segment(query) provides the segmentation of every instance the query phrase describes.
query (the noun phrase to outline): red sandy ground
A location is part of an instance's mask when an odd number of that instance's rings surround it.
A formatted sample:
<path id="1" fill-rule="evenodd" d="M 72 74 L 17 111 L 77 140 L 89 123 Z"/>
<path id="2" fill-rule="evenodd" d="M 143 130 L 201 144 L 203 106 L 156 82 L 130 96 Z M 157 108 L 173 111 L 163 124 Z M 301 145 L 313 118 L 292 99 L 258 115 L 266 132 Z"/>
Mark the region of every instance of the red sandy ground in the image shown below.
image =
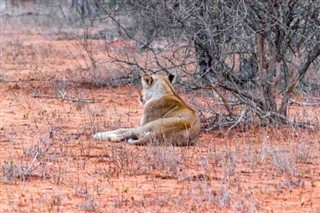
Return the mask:
<path id="1" fill-rule="evenodd" d="M 0 97 L 1 103 L 0 118 L 0 212 L 7 212 L 320 212 L 320 132 L 308 129 L 296 129 L 287 127 L 273 128 L 254 128 L 244 131 L 235 129 L 225 136 L 218 136 L 217 132 L 202 133 L 197 145 L 193 147 L 173 147 L 131 146 L 124 143 L 116 143 L 96 141 L 92 139 L 93 132 L 110 130 L 120 127 L 132 127 L 138 125 L 142 109 L 137 100 L 138 87 L 95 87 L 88 84 L 79 84 L 80 80 L 97 80 L 93 74 L 80 69 L 91 63 L 78 40 L 66 40 L 36 35 L 3 34 L 1 38 L 1 67 Z M 133 49 L 132 45 L 118 41 L 106 44 L 100 41 L 90 41 L 94 57 L 100 60 L 99 69 L 106 75 L 117 75 L 118 68 L 107 62 L 106 46 L 119 55 Z M 202 91 L 181 94 L 192 105 L 201 110 L 213 103 L 211 96 Z M 320 112 L 319 108 L 290 106 L 290 118 L 309 120 L 317 120 Z M 8 174 L 8 164 L 17 173 L 24 171 L 31 166 L 33 170 L 25 181 L 22 175 L 16 176 Z M 66 98 L 78 98 L 75 102 L 58 98 L 59 92 L 65 92 Z M 30 96 L 35 93 L 48 96 L 37 98 Z M 33 161 L 38 149 L 41 149 L 40 155 Z M 90 99 L 95 99 L 95 103 L 89 103 Z"/>

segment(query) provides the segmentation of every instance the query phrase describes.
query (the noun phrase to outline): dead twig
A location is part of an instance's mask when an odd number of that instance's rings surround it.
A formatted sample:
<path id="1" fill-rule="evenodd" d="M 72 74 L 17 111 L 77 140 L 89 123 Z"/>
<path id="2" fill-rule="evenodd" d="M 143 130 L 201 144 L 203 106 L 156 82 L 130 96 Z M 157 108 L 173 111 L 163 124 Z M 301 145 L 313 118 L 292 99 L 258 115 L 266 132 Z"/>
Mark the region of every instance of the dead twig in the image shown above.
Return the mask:
<path id="1" fill-rule="evenodd" d="M 47 95 L 37 93 L 33 93 L 29 95 L 32 97 L 37 98 L 56 99 L 62 99 L 64 101 L 81 102 L 90 103 L 94 103 L 102 99 L 98 99 L 92 98 L 93 99 L 77 98 L 68 98 L 59 96 L 55 96 Z"/>

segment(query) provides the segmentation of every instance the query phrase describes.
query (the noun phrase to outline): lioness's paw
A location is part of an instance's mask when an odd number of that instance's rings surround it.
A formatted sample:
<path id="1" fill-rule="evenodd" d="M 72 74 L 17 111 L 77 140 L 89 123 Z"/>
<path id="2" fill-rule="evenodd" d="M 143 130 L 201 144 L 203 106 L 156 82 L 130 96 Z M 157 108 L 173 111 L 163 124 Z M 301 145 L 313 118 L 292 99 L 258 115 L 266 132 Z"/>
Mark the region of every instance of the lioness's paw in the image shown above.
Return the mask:
<path id="1" fill-rule="evenodd" d="M 120 141 L 124 139 L 117 134 L 110 132 L 99 132 L 101 133 L 97 133 L 93 136 L 95 140 L 103 140 L 116 141 Z"/>
<path id="2" fill-rule="evenodd" d="M 107 139 L 111 141 L 121 141 L 124 139 L 117 134 L 111 133 L 110 133 L 108 134 L 107 135 Z"/>
<path id="3" fill-rule="evenodd" d="M 145 143 L 139 140 L 136 140 L 130 139 L 126 142 L 129 144 L 134 145 L 139 145 L 137 146 L 141 145 L 145 145 L 143 144 Z"/>
<path id="4" fill-rule="evenodd" d="M 102 140 L 106 139 L 104 138 L 102 133 L 98 133 L 94 134 L 93 138 L 96 140 Z"/>

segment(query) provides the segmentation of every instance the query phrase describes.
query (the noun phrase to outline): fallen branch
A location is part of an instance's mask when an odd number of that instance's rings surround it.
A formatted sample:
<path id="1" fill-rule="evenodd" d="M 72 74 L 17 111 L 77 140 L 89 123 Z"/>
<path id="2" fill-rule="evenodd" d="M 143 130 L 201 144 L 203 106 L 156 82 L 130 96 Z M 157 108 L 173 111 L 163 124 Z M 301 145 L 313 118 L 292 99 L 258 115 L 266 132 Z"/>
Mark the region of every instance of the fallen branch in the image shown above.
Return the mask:
<path id="1" fill-rule="evenodd" d="M 211 111 L 207 111 L 207 113 L 214 114 L 214 116 L 208 117 L 206 117 L 204 116 L 205 123 L 207 123 L 204 127 L 204 131 L 207 133 L 212 130 L 215 129 L 226 128 L 231 126 L 236 122 L 234 118 L 229 116 L 224 115 L 216 112 Z"/>
<path id="2" fill-rule="evenodd" d="M 68 98 L 59 96 L 55 96 L 47 95 L 37 93 L 33 93 L 29 95 L 32 97 L 37 98 L 56 99 L 62 99 L 64 101 L 81 102 L 90 103 L 94 103 L 98 100 L 101 100 L 99 99 L 92 98 L 92 99 L 76 98 Z"/>
<path id="3" fill-rule="evenodd" d="M 260 111 L 259 115 L 260 113 L 259 117 L 261 118 L 265 118 L 270 119 L 277 123 L 281 122 L 283 124 L 288 125 L 292 127 L 305 128 L 309 128 L 313 127 L 317 129 L 319 129 L 320 127 L 319 125 L 308 122 L 302 122 L 292 121 L 288 119 L 288 118 L 281 114 L 276 112 L 271 111 L 267 112 L 262 111 L 263 115 L 262 116 Z"/>
<path id="4" fill-rule="evenodd" d="M 289 103 L 294 104 L 301 106 L 308 106 L 313 107 L 320 106 L 320 102 L 312 103 L 304 102 L 300 102 L 296 101 L 293 99 L 289 99 Z"/>

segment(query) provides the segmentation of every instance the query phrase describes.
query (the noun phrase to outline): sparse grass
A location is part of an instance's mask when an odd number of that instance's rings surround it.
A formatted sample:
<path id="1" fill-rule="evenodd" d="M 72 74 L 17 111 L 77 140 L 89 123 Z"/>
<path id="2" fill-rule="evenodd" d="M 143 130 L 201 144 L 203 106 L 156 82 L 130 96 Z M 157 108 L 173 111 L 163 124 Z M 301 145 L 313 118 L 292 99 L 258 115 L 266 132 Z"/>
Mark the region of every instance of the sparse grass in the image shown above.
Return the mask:
<path id="1" fill-rule="evenodd" d="M 224 186 L 223 186 L 218 194 L 217 193 L 216 199 L 218 204 L 223 207 L 230 207 L 231 203 L 231 194 L 229 190 Z"/>
<path id="2" fill-rule="evenodd" d="M 130 149 L 130 148 L 123 144 L 119 144 L 119 145 L 115 144 L 108 148 L 111 148 L 110 157 L 110 164 L 109 164 L 107 172 L 112 176 L 114 176 L 118 177 L 121 175 L 133 175 L 137 172 L 139 168 L 139 163 L 135 161 L 140 158 L 138 158 L 138 153 L 134 150 Z"/>
<path id="3" fill-rule="evenodd" d="M 297 159 L 305 163 L 312 163 L 312 158 L 314 157 L 310 149 L 311 145 L 307 144 L 306 142 L 302 140 L 296 144 L 295 154 L 297 157 Z"/>
<path id="4" fill-rule="evenodd" d="M 20 173 L 15 163 L 11 158 L 9 161 L 4 161 L 4 163 L 2 165 L 2 177 L 1 181 L 4 183 L 10 183 L 15 181 L 20 175 L 19 173 Z"/>
<path id="5" fill-rule="evenodd" d="M 49 203 L 48 208 L 49 212 L 53 212 L 54 211 L 58 212 L 62 212 L 62 206 L 63 204 L 61 195 L 60 194 L 58 195 L 54 195 L 51 199 Z"/>
<path id="6" fill-rule="evenodd" d="M 272 147 L 274 148 L 268 151 L 271 153 L 269 153 L 272 159 L 273 164 L 277 170 L 285 174 L 294 175 L 295 175 L 297 171 L 296 166 L 296 159 L 294 155 L 287 150 L 284 150 L 278 147 Z"/>
<path id="7" fill-rule="evenodd" d="M 150 145 L 145 150 L 144 148 L 143 159 L 145 159 L 147 163 L 145 164 L 146 168 L 144 169 L 149 170 L 159 170 L 164 172 L 172 178 L 177 178 L 178 173 L 179 169 L 183 168 L 184 161 L 181 156 L 179 152 L 177 147 L 171 146 L 154 146 Z"/>
<path id="8" fill-rule="evenodd" d="M 101 197 L 108 196 L 110 189 L 117 188 L 108 206 L 121 211 L 132 207 L 145 210 L 152 205 L 156 205 L 166 209 L 174 202 L 181 211 L 203 212 L 209 209 L 238 211 L 243 212 L 256 212 L 264 209 L 265 202 L 257 200 L 257 194 L 261 195 L 289 190 L 306 190 L 308 184 L 303 175 L 300 164 L 313 165 L 319 149 L 317 142 L 309 143 L 304 135 L 300 135 L 296 138 L 292 137 L 278 137 L 281 143 L 276 142 L 273 136 L 262 135 L 252 141 L 244 132 L 242 137 L 224 136 L 208 143 L 204 140 L 211 140 L 212 135 L 204 135 L 199 144 L 194 147 L 152 146 L 131 146 L 124 143 L 97 142 L 92 140 L 90 136 L 97 130 L 118 128 L 127 122 L 132 122 L 129 117 L 132 110 L 123 113 L 121 118 L 112 120 L 108 118 L 110 111 L 103 109 L 103 104 L 98 103 L 92 106 L 87 104 L 79 110 L 75 107 L 73 112 L 67 106 L 73 103 L 64 103 L 67 110 L 57 110 L 51 111 L 44 107 L 39 109 L 38 113 L 33 113 L 23 118 L 29 120 L 36 120 L 36 128 L 43 128 L 43 121 L 50 120 L 57 123 L 72 122 L 73 113 L 79 114 L 84 113 L 87 121 L 78 130 L 53 127 L 40 136 L 33 145 L 22 145 L 22 155 L 23 161 L 18 161 L 14 158 L 2 163 L 3 182 L 11 183 L 20 181 L 21 173 L 40 176 L 44 181 L 48 180 L 55 185 L 63 186 L 67 185 L 71 186 L 71 199 L 79 199 L 73 208 L 79 211 L 98 212 L 104 209 Z M 60 196 L 52 198 L 48 205 L 53 210 L 64 211 L 65 200 Z M 13 132 L 7 134 L 11 146 L 19 146 L 17 139 L 17 134 Z M 118 106 L 115 101 L 112 113 L 119 113 Z M 256 180 L 259 176 L 268 180 L 271 184 Z M 277 179 L 273 181 L 267 178 L 268 174 Z M 154 195 L 148 194 L 149 190 L 156 191 Z M 281 135 L 281 133 L 274 129 L 274 133 Z M 90 178 L 83 180 L 82 175 Z M 77 181 L 72 177 L 77 174 Z M 184 190 L 187 185 L 190 185 L 188 190 Z M 317 181 L 313 181 L 313 185 L 317 185 Z M 142 189 L 146 184 L 147 190 Z M 135 101 L 135 97 L 128 97 Z M 21 162 L 25 170 L 21 169 Z M 98 187 L 93 190 L 93 185 Z M 32 109 L 32 103 L 28 103 Z M 29 170 L 31 164 L 33 169 Z M 170 191 L 173 186 L 174 190 Z"/>
<path id="9" fill-rule="evenodd" d="M 213 151 L 212 150 L 208 152 L 208 156 L 207 159 L 210 164 L 215 166 L 216 167 L 220 167 L 224 169 L 225 174 L 229 177 L 234 175 L 235 174 L 235 170 L 237 166 L 238 162 L 237 161 L 239 160 L 237 155 L 239 154 L 233 150 L 229 149 L 231 148 L 226 147 L 226 148 Z"/>
<path id="10" fill-rule="evenodd" d="M 98 212 L 99 204 L 95 199 L 88 197 L 86 197 L 83 202 L 83 203 L 77 205 L 77 209 L 82 210 L 80 211 L 91 212 Z"/>

